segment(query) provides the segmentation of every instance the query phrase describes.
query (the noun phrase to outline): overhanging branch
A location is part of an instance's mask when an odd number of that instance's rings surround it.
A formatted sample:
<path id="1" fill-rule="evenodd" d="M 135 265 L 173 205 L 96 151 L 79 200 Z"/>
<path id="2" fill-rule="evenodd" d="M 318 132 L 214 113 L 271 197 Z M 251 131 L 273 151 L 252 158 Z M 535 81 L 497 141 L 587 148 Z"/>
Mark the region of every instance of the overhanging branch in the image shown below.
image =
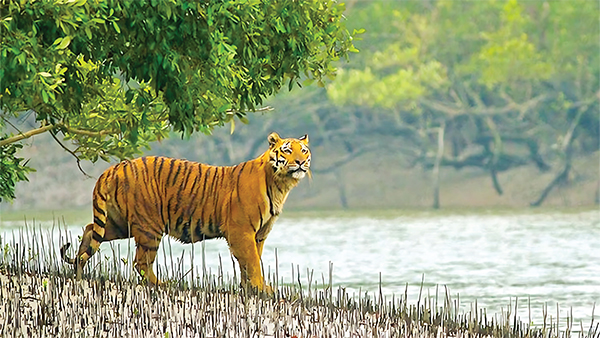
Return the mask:
<path id="1" fill-rule="evenodd" d="M 75 157 L 77 161 L 77 165 L 79 169 L 85 176 L 89 178 L 94 178 L 85 172 L 81 166 L 81 159 L 73 151 L 69 149 L 62 143 L 60 141 L 56 136 L 54 132 L 51 132 L 50 134 L 53 138 L 63 149 L 69 153 L 74 157 Z"/>
<path id="2" fill-rule="evenodd" d="M 57 128 L 62 128 L 66 131 L 70 133 L 88 136 L 93 137 L 98 137 L 107 135 L 111 134 L 115 134 L 115 132 L 106 130 L 100 131 L 91 131 L 68 127 L 62 124 L 53 124 L 51 125 L 46 125 L 39 128 L 35 129 L 22 133 L 16 135 L 0 141 L 0 147 L 20 141 L 28 138 L 51 130 Z"/>
<path id="3" fill-rule="evenodd" d="M 56 125 L 47 125 L 39 128 L 28 131 L 24 133 L 19 134 L 0 141 L 0 147 L 17 142 L 30 137 L 46 132 L 58 126 Z"/>
<path id="4" fill-rule="evenodd" d="M 116 134 L 116 132 L 112 131 L 105 130 L 96 132 L 94 131 L 83 130 L 79 129 L 62 126 L 66 131 L 70 133 L 88 136 L 93 137 L 106 136 L 104 135 Z"/>

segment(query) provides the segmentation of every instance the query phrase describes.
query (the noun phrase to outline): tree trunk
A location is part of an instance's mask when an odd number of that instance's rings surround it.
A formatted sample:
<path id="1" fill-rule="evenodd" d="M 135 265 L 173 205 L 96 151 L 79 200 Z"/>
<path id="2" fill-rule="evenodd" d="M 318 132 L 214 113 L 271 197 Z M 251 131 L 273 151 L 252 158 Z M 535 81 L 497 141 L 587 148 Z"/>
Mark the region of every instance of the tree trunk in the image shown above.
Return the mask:
<path id="1" fill-rule="evenodd" d="M 337 171 L 334 171 L 334 175 L 337 182 L 338 188 L 338 192 L 340 200 L 340 203 L 343 209 L 348 209 L 348 205 L 346 189 L 344 180 L 339 170 L 335 170 Z"/>
<path id="2" fill-rule="evenodd" d="M 437 138 L 438 142 L 438 147 L 435 161 L 432 174 L 433 174 L 434 187 L 433 200 L 433 209 L 440 209 L 440 200 L 439 196 L 440 192 L 440 166 L 444 151 L 444 138 L 445 124 L 438 128 L 438 134 Z"/>
<path id="3" fill-rule="evenodd" d="M 492 181 L 494 188 L 499 195 L 503 195 L 503 191 L 498 180 L 497 173 L 497 169 L 498 161 L 502 152 L 502 139 L 492 118 L 487 116 L 486 123 L 490 131 L 493 136 L 493 142 L 492 157 L 490 165 L 490 173 Z"/>
<path id="4" fill-rule="evenodd" d="M 563 168 L 543 191 L 538 199 L 530 204 L 533 207 L 538 207 L 542 204 L 554 187 L 568 180 L 568 176 L 571 168 L 571 147 L 569 146 L 566 152 L 565 164 Z"/>
<path id="5" fill-rule="evenodd" d="M 536 207 L 540 206 L 555 186 L 559 184 L 567 181 L 570 170 L 572 166 L 572 153 L 573 151 L 572 146 L 573 136 L 576 129 L 579 123 L 580 119 L 584 112 L 588 109 L 587 105 L 580 107 L 568 130 L 566 134 L 561 148 L 562 148 L 565 154 L 565 162 L 563 168 L 551 182 L 542 192 L 539 198 L 535 202 L 530 203 L 531 206 Z"/>

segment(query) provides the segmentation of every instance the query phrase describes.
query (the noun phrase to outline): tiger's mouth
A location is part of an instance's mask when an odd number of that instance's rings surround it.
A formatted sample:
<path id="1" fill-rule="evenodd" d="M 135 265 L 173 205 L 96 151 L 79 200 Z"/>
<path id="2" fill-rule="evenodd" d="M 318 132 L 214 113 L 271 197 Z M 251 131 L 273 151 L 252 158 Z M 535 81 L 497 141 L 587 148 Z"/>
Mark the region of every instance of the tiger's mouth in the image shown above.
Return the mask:
<path id="1" fill-rule="evenodd" d="M 298 168 L 289 168 L 288 171 L 288 175 L 289 175 L 296 179 L 301 179 L 306 175 L 307 169 L 303 168 L 300 166 L 296 167 Z"/>

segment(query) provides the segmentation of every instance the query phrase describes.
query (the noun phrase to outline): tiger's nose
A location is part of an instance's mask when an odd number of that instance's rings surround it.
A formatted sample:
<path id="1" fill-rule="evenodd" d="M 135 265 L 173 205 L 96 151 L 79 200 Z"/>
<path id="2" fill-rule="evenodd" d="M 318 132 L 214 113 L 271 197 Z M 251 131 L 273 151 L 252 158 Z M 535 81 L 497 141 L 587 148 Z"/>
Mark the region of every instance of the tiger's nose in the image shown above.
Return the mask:
<path id="1" fill-rule="evenodd" d="M 296 164 L 301 165 L 306 161 L 304 160 L 296 159 L 295 162 Z"/>

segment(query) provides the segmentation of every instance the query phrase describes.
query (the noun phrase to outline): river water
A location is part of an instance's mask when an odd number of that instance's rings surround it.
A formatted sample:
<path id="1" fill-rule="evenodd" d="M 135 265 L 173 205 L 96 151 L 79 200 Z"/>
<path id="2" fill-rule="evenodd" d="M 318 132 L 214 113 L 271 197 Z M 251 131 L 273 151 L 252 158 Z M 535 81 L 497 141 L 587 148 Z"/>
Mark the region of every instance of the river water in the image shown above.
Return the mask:
<path id="1" fill-rule="evenodd" d="M 485 308 L 488 314 L 506 312 L 510 306 L 513 313 L 516 299 L 518 304 L 517 315 L 526 323 L 531 315 L 534 325 L 541 325 L 543 307 L 555 320 L 557 312 L 564 324 L 566 316 L 572 316 L 578 329 L 580 320 L 584 327 L 589 327 L 594 306 L 600 307 L 600 211 L 562 212 L 535 212 L 417 213 L 399 212 L 332 214 L 323 212 L 304 217 L 298 211 L 279 220 L 267 240 L 263 255 L 264 272 L 278 273 L 280 282 L 289 283 L 297 279 L 299 269 L 301 282 L 306 286 L 310 274 L 321 285 L 328 282 L 331 265 L 333 286 L 345 287 L 350 294 L 377 296 L 380 290 L 390 301 L 393 294 L 397 298 L 408 292 L 409 303 L 416 304 L 422 284 L 422 298 L 440 293 L 440 304 L 447 288 L 452 299 L 460 299 L 461 310 L 471 310 L 476 300 L 478 309 Z M 205 267 L 213 273 L 222 269 L 225 276 L 234 275 L 234 266 L 224 239 L 194 244 L 194 265 L 199 273 L 203 254 Z M 183 245 L 172 239 L 164 239 L 157 258 L 159 269 L 172 271 L 179 257 L 183 256 L 182 269 L 187 272 L 191 264 L 192 245 Z M 101 256 L 109 256 L 117 246 L 124 258 L 128 246 L 133 252 L 133 243 L 123 240 L 101 246 Z M 16 228 L 24 223 L 4 221 L 0 230 L 4 242 L 10 242 Z M 69 225 L 65 230 L 76 238 L 82 231 L 81 225 Z M 59 242 L 66 232 L 62 230 L 47 234 Z M 595 311 L 595 323 L 600 315 L 600 309 Z"/>

